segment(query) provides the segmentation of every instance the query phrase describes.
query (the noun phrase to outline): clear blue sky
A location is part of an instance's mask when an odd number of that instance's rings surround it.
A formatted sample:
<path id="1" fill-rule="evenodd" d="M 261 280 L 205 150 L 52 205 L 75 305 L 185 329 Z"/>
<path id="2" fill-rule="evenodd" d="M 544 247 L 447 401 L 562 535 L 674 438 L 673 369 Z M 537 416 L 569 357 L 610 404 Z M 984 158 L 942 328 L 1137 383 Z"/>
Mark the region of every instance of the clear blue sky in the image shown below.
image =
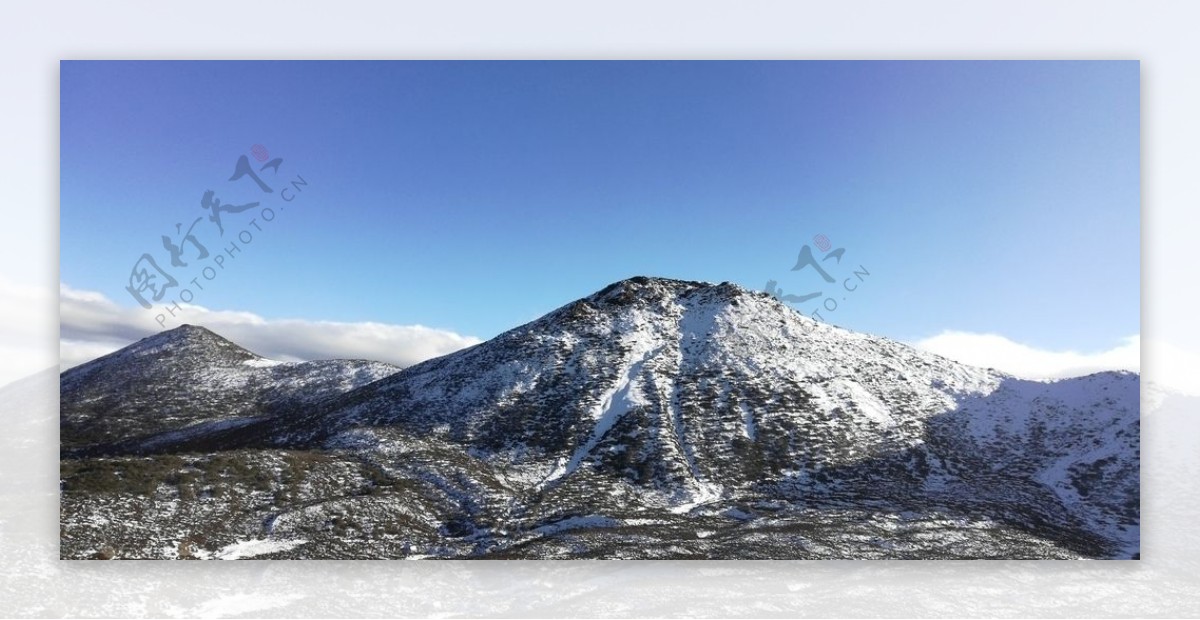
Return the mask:
<path id="1" fill-rule="evenodd" d="M 265 197 L 248 179 L 228 181 L 238 157 L 260 143 L 284 163 L 260 174 L 270 186 L 300 174 L 309 184 L 193 302 L 212 308 L 250 311 L 268 317 L 418 323 L 487 338 L 622 278 L 640 274 L 737 283 L 760 290 L 773 278 L 786 293 L 837 292 L 812 271 L 790 272 L 803 245 L 821 232 L 846 251 L 841 264 L 824 263 L 839 281 L 860 264 L 872 274 L 825 319 L 850 328 L 902 339 L 930 336 L 946 329 L 997 333 L 1036 347 L 1098 350 L 1139 331 L 1139 64 L 1130 62 L 66 62 L 61 65 L 61 279 L 74 288 L 99 291 L 123 305 L 138 306 L 125 289 L 133 263 L 145 251 L 170 264 L 159 237 L 208 213 L 200 205 L 206 189 L 233 205 Z M 222 247 L 215 226 L 205 219 L 196 228 L 198 239 L 215 253 Z M 228 239 L 248 225 L 252 212 L 222 215 Z M 262 203 L 283 206 L 275 193 Z"/>

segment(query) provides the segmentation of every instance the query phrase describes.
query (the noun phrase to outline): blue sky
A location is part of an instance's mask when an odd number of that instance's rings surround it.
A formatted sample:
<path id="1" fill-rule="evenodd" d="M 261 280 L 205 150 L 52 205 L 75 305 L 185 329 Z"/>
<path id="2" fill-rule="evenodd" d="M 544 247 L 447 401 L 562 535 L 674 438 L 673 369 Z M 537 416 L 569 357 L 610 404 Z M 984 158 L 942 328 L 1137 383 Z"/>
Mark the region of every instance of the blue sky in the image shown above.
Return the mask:
<path id="1" fill-rule="evenodd" d="M 248 311 L 270 318 L 427 325 L 485 339 L 628 276 L 651 275 L 742 284 L 760 290 L 771 279 L 789 294 L 825 293 L 795 307 L 809 314 L 827 296 L 839 304 L 822 318 L 853 329 L 909 340 L 952 330 L 997 334 L 1039 348 L 1097 350 L 1139 332 L 1139 65 L 1135 62 L 66 62 L 61 65 L 61 281 L 72 288 L 98 292 L 126 307 L 139 308 L 125 289 L 131 268 L 144 251 L 170 265 L 159 237 L 206 214 L 200 199 L 210 189 L 225 203 L 281 207 L 273 221 L 248 228 L 257 210 L 223 214 L 224 238 L 206 218 L 195 227 L 198 240 L 216 255 L 243 229 L 255 237 L 192 301 L 209 308 Z M 812 270 L 791 271 L 801 247 L 821 233 L 845 251 L 841 263 L 823 262 L 840 284 L 828 285 Z M 268 196 L 247 179 L 229 181 L 234 165 L 256 143 L 284 162 L 260 175 L 275 191 Z M 837 288 L 860 265 L 871 273 L 852 294 Z M 279 191 L 299 174 L 309 183 L 284 204 Z"/>

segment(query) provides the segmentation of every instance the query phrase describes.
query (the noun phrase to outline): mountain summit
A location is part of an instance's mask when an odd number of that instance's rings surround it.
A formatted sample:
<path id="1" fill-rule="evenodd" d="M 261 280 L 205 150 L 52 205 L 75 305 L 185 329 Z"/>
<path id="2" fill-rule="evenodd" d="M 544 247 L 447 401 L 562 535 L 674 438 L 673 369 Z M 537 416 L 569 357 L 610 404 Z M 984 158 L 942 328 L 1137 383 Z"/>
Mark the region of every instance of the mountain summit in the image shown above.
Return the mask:
<path id="1" fill-rule="evenodd" d="M 527 465 L 545 467 L 547 479 L 558 480 L 586 464 L 636 470 L 633 482 L 675 483 L 676 496 L 698 498 L 713 491 L 710 481 L 743 482 L 760 479 L 765 472 L 844 465 L 858 455 L 903 450 L 921 442 L 924 420 L 953 408 L 957 394 L 990 392 L 1006 379 L 999 373 L 960 365 L 901 344 L 816 323 L 766 295 L 728 284 L 717 285 L 640 277 L 622 281 L 473 348 L 417 365 L 337 400 L 317 425 L 306 419 L 309 431 L 398 425 L 410 432 L 435 435 Z"/>
<path id="2" fill-rule="evenodd" d="M 260 450 L 309 450 L 354 462 L 374 500 L 352 500 L 332 489 L 319 504 L 273 512 L 271 534 L 322 540 L 313 550 L 332 544 L 350 557 L 404 555 L 402 547 L 437 556 L 562 557 L 1131 557 L 1138 545 L 1138 376 L 1128 373 L 1106 373 L 1056 382 L 1023 381 L 993 370 L 962 365 L 897 342 L 814 322 L 767 295 L 734 285 L 636 277 L 612 285 L 484 343 L 425 362 L 297 409 L 257 414 L 205 444 L 249 456 Z M 359 505 L 357 527 L 375 531 L 390 519 L 421 522 L 397 533 L 404 545 L 385 544 L 367 553 L 310 531 L 328 510 L 344 515 L 348 505 Z M 157 439 L 152 447 L 159 452 L 194 450 L 201 433 Z"/>

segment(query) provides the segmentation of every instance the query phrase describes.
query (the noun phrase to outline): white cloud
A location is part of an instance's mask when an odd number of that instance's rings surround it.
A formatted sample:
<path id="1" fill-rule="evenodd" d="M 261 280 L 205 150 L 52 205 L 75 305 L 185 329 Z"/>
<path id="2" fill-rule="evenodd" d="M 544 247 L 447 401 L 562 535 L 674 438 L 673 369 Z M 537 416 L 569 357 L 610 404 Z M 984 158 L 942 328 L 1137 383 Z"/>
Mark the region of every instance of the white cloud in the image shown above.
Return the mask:
<path id="1" fill-rule="evenodd" d="M 995 334 L 983 334 L 955 331 L 945 331 L 938 335 L 915 342 L 916 347 L 962 363 L 993 368 L 1022 378 L 1045 379 L 1080 376 L 1103 370 L 1121 370 L 1140 371 L 1140 337 L 1136 335 L 1125 338 L 1111 349 L 1090 353 L 1081 353 L 1073 351 L 1053 351 L 1034 348 Z"/>
<path id="2" fill-rule="evenodd" d="M 278 360 L 300 360 L 346 358 L 377 360 L 407 366 L 479 343 L 480 339 L 444 330 L 417 325 L 396 325 L 372 322 L 352 323 L 295 319 L 266 319 L 250 312 L 216 311 L 195 305 L 181 304 L 182 312 L 166 321 L 167 329 L 186 323 L 203 326 L 260 355 Z M 164 329 L 155 319 L 156 313 L 137 308 L 122 307 L 99 293 L 74 289 L 60 285 L 60 365 L 64 370 L 121 348 L 141 338 L 160 332 Z"/>
<path id="3" fill-rule="evenodd" d="M 184 322 L 205 326 L 260 355 L 279 360 L 354 358 L 378 360 L 406 366 L 476 344 L 480 339 L 420 325 L 404 326 L 379 323 L 346 323 L 292 319 L 267 319 L 249 312 L 217 311 L 185 304 L 183 313 L 166 325 L 172 328 Z M 1022 344 L 999 335 L 948 331 L 913 343 L 917 347 L 963 363 L 995 368 L 1019 377 L 1035 379 L 1061 378 L 1114 369 L 1139 371 L 1143 338 L 1131 335 L 1107 350 L 1088 353 L 1045 350 Z M 121 348 L 135 341 L 163 330 L 150 311 L 123 307 L 97 293 L 60 286 L 60 363 L 63 370 Z M 0 335 L 0 385 L 53 366 L 52 350 L 45 345 L 55 342 L 52 296 L 43 290 L 0 281 Z M 1145 341 L 1145 383 L 1185 394 L 1200 395 L 1200 382 L 1194 380 L 1200 365 L 1200 355 L 1163 340 Z"/>

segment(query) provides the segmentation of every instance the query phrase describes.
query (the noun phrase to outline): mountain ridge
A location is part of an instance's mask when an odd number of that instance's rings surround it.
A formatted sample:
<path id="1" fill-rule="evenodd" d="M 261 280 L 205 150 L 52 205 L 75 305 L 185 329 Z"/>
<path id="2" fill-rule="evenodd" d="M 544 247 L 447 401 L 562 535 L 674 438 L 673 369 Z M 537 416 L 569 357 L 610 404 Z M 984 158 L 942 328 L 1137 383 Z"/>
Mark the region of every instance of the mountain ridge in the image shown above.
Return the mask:
<path id="1" fill-rule="evenodd" d="M 238 418 L 241 423 L 181 437 L 159 434 L 153 441 L 124 445 L 130 453 L 178 454 L 216 449 L 249 456 L 251 451 L 298 450 L 330 454 L 404 488 L 415 488 L 432 515 L 420 517 L 438 532 L 419 545 L 438 556 L 555 557 L 575 546 L 605 557 L 626 557 L 649 539 L 653 554 L 668 553 L 688 523 L 702 523 L 723 535 L 691 545 L 738 557 L 842 557 L 837 531 L 869 531 L 864 556 L 909 557 L 914 553 L 993 558 L 1009 544 L 1018 557 L 1079 553 L 1087 557 L 1130 557 L 1138 548 L 1138 376 L 1108 372 L 1059 382 L 1035 382 L 957 363 L 900 343 L 815 322 L 767 295 L 726 284 L 639 277 L 622 280 L 483 343 L 278 411 Z M 896 542 L 890 518 L 910 514 L 918 529 L 951 526 L 971 541 L 966 552 L 938 543 Z M 279 512 L 271 523 L 308 523 L 307 510 Z M 769 540 L 737 547 L 737 533 L 767 536 Z M 892 547 L 872 547 L 871 539 L 891 540 Z"/>

